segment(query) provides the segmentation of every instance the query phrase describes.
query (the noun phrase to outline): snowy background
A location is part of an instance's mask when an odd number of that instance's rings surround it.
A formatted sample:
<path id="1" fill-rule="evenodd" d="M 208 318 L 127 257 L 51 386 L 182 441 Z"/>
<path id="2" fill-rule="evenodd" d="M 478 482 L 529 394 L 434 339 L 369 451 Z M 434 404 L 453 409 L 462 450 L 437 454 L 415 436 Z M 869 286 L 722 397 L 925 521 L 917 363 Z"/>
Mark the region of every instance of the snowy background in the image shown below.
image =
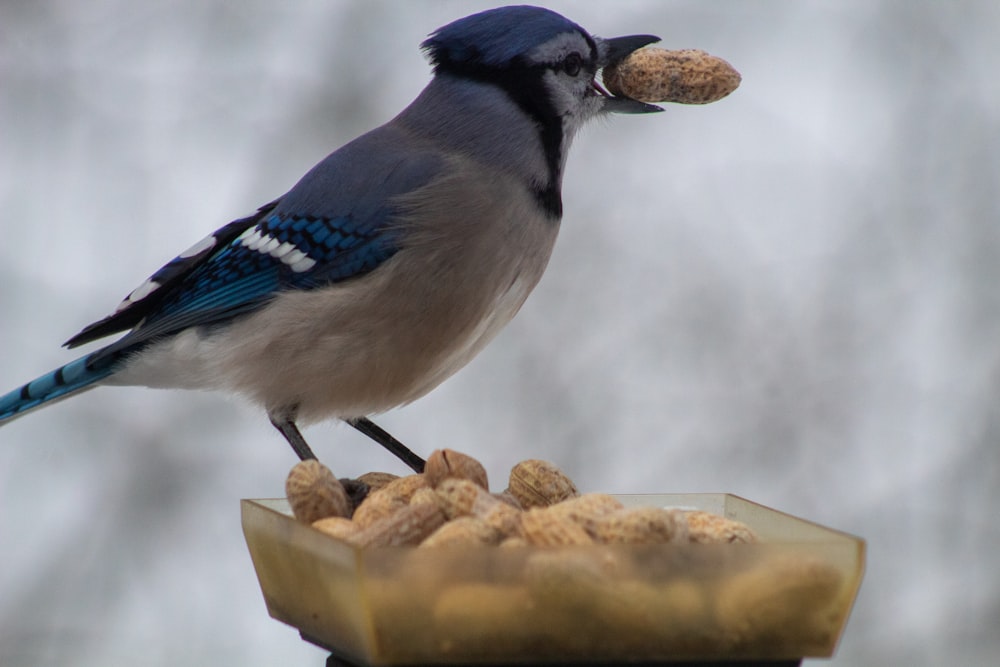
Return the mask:
<path id="1" fill-rule="evenodd" d="M 841 2 L 553 2 L 548 5 L 601 36 L 657 32 L 671 48 L 697 47 L 729 59 L 743 74 L 743 87 L 720 103 L 593 125 L 577 139 L 565 178 L 565 224 L 547 275 L 518 318 L 480 358 L 424 400 L 382 417 L 378 422 L 419 452 L 446 445 L 481 457 L 496 482 L 521 457 L 543 457 L 561 463 L 585 490 L 620 492 L 727 491 L 867 538 L 870 549 L 866 579 L 833 665 L 993 665 L 1000 655 L 1000 527 L 995 493 L 1000 486 L 1000 78 L 1000 3 Z M 398 3 L 42 0 L 0 3 L 0 378 L 4 392 L 72 358 L 59 343 L 109 311 L 152 271 L 203 235 L 280 194 L 329 151 L 395 114 L 420 91 L 430 72 L 416 45 L 434 28 L 489 5 L 477 2 Z M 240 529 L 238 500 L 280 495 L 293 453 L 257 410 L 216 395 L 102 388 L 0 430 L 0 661 L 1 665 L 323 665 L 325 654 L 267 615 Z M 322 425 L 305 432 L 322 459 L 344 476 L 402 466 L 346 426 Z"/>

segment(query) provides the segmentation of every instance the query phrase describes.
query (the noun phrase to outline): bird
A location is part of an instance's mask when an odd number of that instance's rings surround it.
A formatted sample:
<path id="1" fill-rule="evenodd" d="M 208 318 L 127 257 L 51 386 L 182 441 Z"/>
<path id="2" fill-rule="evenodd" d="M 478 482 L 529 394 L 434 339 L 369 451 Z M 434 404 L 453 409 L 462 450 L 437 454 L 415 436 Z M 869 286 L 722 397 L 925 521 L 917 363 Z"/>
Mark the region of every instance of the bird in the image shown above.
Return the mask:
<path id="1" fill-rule="evenodd" d="M 301 460 L 316 458 L 298 426 L 338 418 L 372 438 L 419 473 L 425 461 L 369 418 L 421 398 L 470 361 L 513 318 L 544 273 L 562 221 L 562 176 L 573 137 L 587 121 L 612 113 L 662 112 L 661 107 L 608 93 L 596 78 L 599 71 L 660 38 L 643 34 L 612 38 L 596 37 L 555 11 L 531 6 L 508 6 L 483 11 L 454 21 L 432 32 L 421 46 L 432 68 L 431 79 L 411 104 L 391 120 L 342 146 L 315 165 L 285 194 L 214 231 L 164 265 L 124 298 L 112 314 L 84 328 L 64 344 L 69 349 L 121 333 L 118 339 L 0 397 L 0 424 L 100 385 L 213 390 L 236 394 L 261 407 Z"/>

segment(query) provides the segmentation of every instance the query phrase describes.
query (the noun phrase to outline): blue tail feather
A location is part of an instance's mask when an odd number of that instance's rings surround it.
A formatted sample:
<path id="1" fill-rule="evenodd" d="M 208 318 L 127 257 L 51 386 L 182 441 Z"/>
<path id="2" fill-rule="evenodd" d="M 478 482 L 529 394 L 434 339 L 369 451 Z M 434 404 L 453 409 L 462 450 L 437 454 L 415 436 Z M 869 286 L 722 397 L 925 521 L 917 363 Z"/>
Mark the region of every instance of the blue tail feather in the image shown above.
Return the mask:
<path id="1" fill-rule="evenodd" d="M 113 363 L 99 363 L 92 367 L 87 364 L 93 355 L 85 355 L 0 397 L 0 425 L 12 420 L 46 404 L 68 397 L 93 387 L 96 383 L 112 374 L 115 369 Z"/>

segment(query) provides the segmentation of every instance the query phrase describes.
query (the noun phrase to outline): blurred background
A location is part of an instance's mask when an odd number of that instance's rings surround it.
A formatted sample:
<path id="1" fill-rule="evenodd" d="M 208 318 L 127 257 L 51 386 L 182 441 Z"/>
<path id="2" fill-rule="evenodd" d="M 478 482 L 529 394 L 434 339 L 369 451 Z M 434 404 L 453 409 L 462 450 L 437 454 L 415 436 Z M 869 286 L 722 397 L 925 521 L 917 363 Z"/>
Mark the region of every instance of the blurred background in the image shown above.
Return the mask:
<path id="1" fill-rule="evenodd" d="M 547 274 L 516 320 L 476 361 L 425 399 L 380 418 L 379 423 L 422 454 L 444 445 L 477 455 L 499 486 L 512 463 L 531 456 L 559 462 L 585 490 L 616 492 L 731 492 L 868 539 L 867 576 L 833 665 L 993 665 L 1000 655 L 1000 532 L 995 495 L 1000 483 L 1000 203 L 1000 81 L 997 74 L 1000 3 L 883 1 L 715 2 L 547 2 L 597 35 L 656 32 L 670 48 L 697 47 L 728 59 L 743 75 L 743 87 L 722 102 L 594 124 L 577 138 L 564 183 L 564 226 Z M 59 344 L 109 311 L 150 273 L 205 234 L 281 194 L 326 153 L 398 113 L 425 85 L 430 71 L 416 46 L 433 28 L 492 5 L 480 2 L 338 2 L 38 0 L 0 3 L 0 390 L 6 391 L 74 357 Z M 323 664 L 326 655 L 268 616 L 240 530 L 239 499 L 279 496 L 294 454 L 258 410 L 218 395 L 103 388 L 13 423 L 0 431 L 0 665 Z M 329 424 L 305 432 L 320 456 L 341 476 L 404 468 L 347 426 Z"/>

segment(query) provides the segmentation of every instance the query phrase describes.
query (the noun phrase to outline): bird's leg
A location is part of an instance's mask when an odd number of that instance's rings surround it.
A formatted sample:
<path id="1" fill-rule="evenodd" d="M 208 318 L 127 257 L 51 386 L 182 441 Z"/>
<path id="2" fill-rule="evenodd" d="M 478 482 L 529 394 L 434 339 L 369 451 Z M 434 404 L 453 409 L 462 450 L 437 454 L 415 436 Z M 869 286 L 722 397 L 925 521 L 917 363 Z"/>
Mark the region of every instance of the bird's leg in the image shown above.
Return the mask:
<path id="1" fill-rule="evenodd" d="M 424 472 L 425 460 L 413 452 L 397 439 L 366 417 L 345 420 L 350 425 L 376 442 L 393 454 L 418 474 Z"/>
<path id="2" fill-rule="evenodd" d="M 304 438 L 295 423 L 294 418 L 295 410 L 282 414 L 281 416 L 269 415 L 270 420 L 272 424 L 286 439 L 301 460 L 317 459 L 317 458 Z"/>

